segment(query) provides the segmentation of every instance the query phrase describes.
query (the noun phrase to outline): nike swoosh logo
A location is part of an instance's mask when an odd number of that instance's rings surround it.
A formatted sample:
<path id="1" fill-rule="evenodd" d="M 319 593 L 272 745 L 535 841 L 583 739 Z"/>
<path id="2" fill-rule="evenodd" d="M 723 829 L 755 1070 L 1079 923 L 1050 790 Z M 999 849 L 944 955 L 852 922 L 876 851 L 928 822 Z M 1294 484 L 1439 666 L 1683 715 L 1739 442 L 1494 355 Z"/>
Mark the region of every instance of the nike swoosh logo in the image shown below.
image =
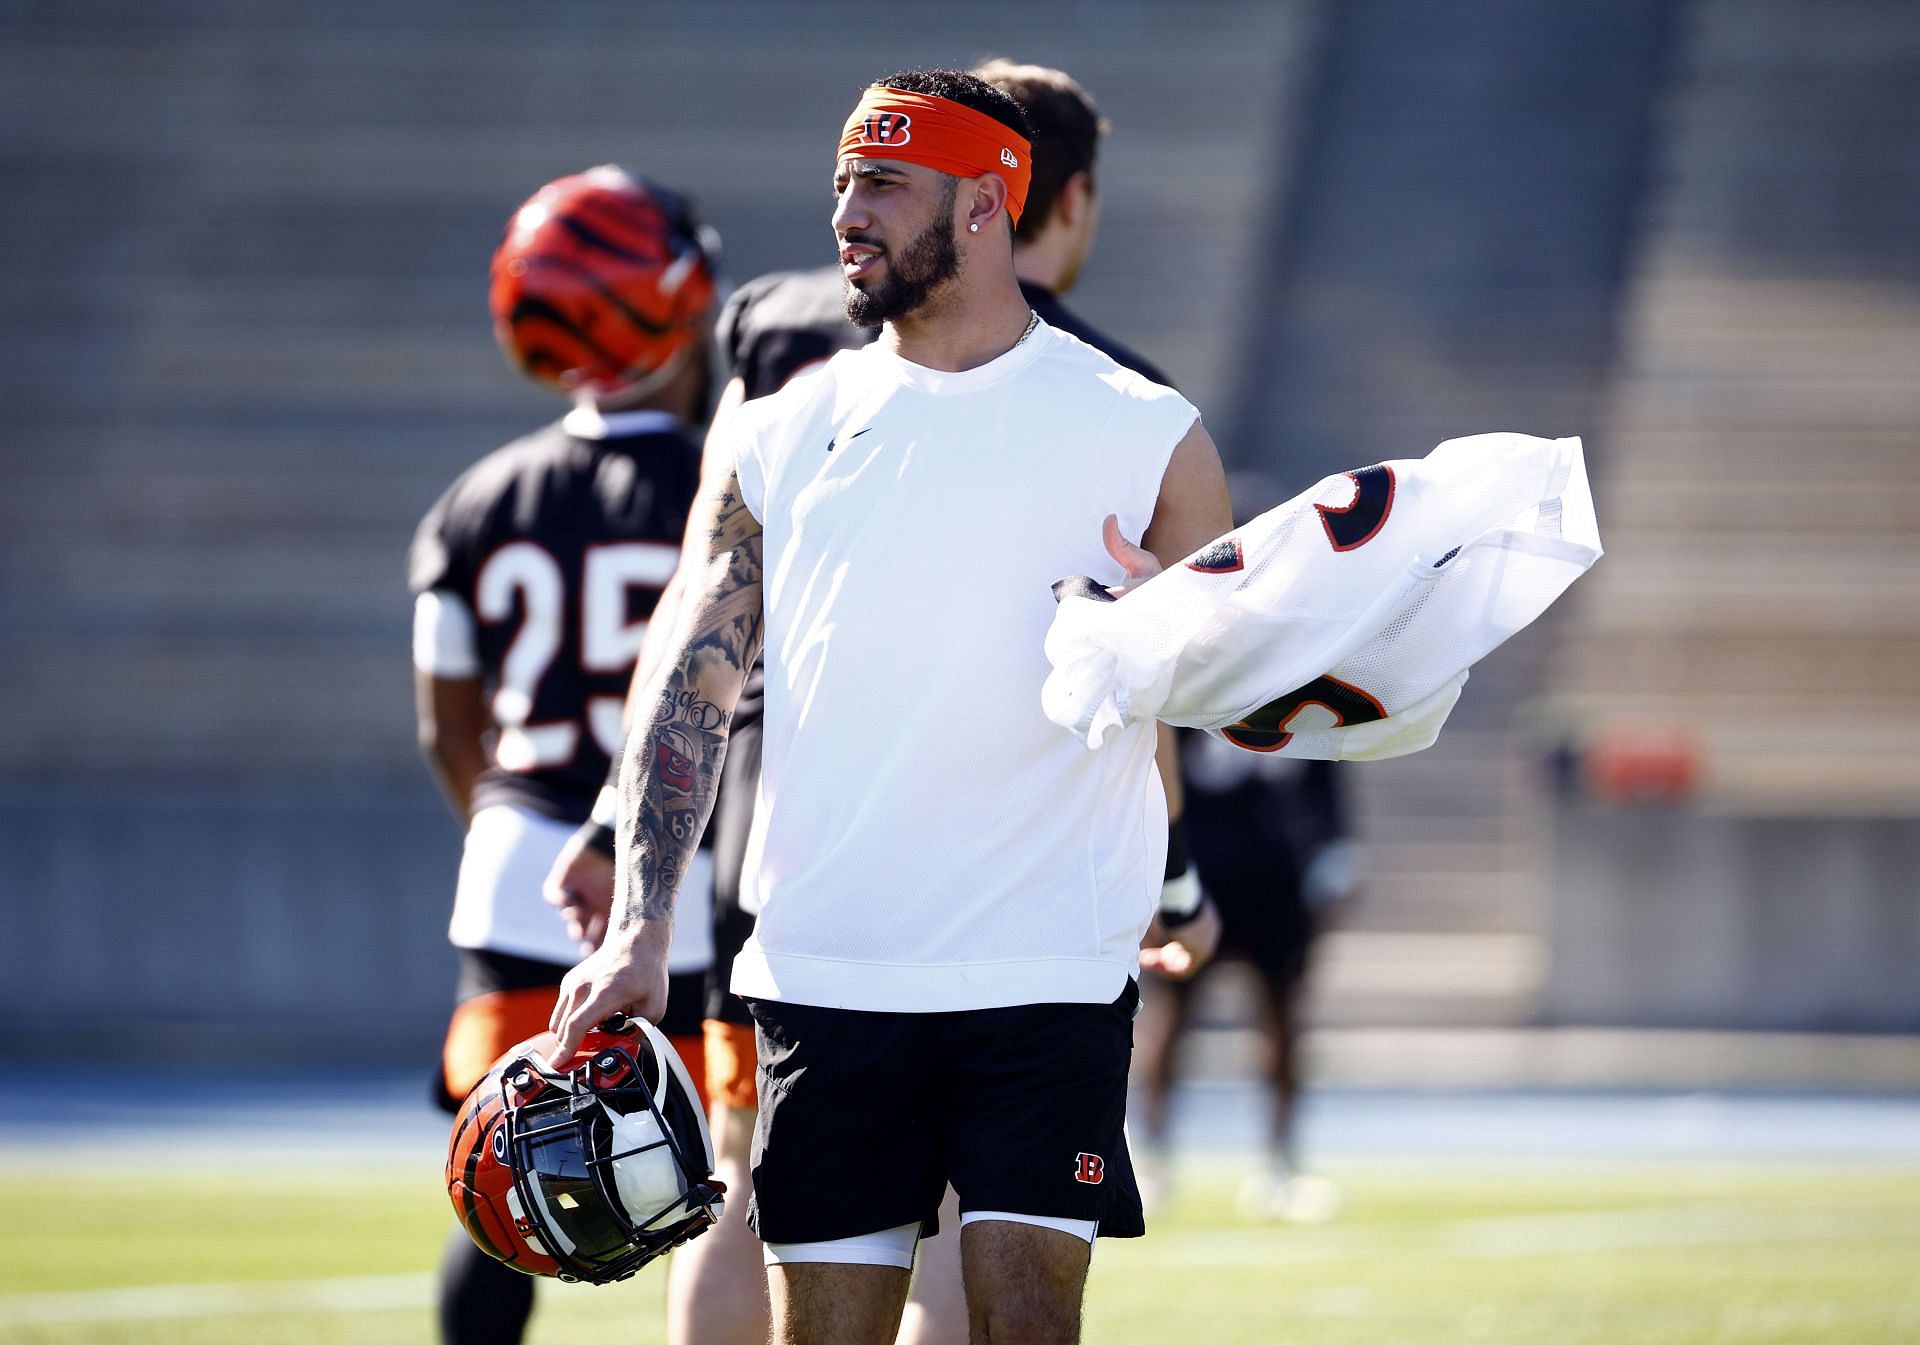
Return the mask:
<path id="1" fill-rule="evenodd" d="M 842 439 L 835 439 L 831 438 L 827 447 L 827 452 L 832 452 L 835 447 L 842 445 L 869 432 L 872 427 L 868 426 L 856 431 Z"/>

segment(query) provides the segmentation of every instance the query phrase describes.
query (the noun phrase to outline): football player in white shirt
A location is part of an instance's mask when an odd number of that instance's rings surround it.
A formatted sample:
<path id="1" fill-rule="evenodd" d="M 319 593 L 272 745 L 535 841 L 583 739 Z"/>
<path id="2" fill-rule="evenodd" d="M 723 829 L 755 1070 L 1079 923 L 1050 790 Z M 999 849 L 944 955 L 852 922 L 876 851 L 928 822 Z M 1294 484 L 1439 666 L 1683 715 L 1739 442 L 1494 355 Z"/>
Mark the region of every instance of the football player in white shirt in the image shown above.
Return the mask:
<path id="1" fill-rule="evenodd" d="M 732 709 L 756 650 L 768 653 L 767 749 L 750 863 L 763 914 L 734 977 L 757 1017 L 765 1088 L 756 1153 L 754 1226 L 766 1244 L 777 1342 L 880 1344 L 897 1328 L 915 1245 L 949 1179 L 959 1192 L 968 1305 L 976 1336 L 998 1342 L 1075 1340 L 1092 1237 L 1143 1231 L 1122 1126 L 1136 957 L 1160 888 L 1165 814 L 1145 725 L 1090 753 L 1039 711 L 1052 578 L 1082 571 L 1111 584 L 1137 582 L 1224 532 L 1231 522 L 1218 454 L 1189 404 L 1039 321 L 1018 290 L 1010 240 L 1028 185 L 1028 136 L 1018 104 L 971 75 L 931 70 L 892 77 L 868 89 L 842 135 L 834 218 L 853 319 L 885 326 L 881 338 L 738 415 L 738 466 L 707 495 L 687 536 L 688 597 L 625 754 L 617 908 L 601 949 L 567 977 L 553 1018 L 563 1051 L 614 1010 L 660 1014 L 674 901 L 712 802 Z"/>

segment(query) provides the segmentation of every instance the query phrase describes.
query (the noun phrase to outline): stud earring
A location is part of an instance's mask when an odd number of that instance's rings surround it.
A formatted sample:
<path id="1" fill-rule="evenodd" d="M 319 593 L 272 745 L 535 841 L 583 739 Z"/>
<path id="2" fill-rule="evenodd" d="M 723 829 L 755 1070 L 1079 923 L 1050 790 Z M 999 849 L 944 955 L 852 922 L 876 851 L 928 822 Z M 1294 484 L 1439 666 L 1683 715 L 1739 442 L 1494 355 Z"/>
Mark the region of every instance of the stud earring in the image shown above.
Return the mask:
<path id="1" fill-rule="evenodd" d="M 974 233 L 978 232 L 979 227 L 977 223 L 969 223 L 969 231 Z"/>

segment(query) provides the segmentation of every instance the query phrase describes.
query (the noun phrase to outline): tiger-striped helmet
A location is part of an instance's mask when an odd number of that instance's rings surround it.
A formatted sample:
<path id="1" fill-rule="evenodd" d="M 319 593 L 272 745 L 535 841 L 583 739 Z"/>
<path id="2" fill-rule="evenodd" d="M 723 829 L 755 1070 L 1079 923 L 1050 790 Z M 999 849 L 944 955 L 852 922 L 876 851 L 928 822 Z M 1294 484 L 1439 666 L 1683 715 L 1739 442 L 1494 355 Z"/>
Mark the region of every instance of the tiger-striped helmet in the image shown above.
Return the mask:
<path id="1" fill-rule="evenodd" d="M 534 379 L 570 395 L 583 393 L 604 400 L 635 397 L 664 384 L 688 359 L 703 356 L 703 325 L 721 284 L 719 235 L 699 221 L 690 201 L 659 185 L 609 164 L 559 179 L 540 189 L 515 212 L 492 262 L 490 302 L 496 337 L 510 362 Z"/>
<path id="2" fill-rule="evenodd" d="M 555 1062 L 553 1034 L 544 1032 L 507 1052 L 470 1092 L 457 1115 L 449 1146 L 445 1181 L 457 1218 L 483 1252 L 524 1273 L 599 1284 L 619 1280 L 711 1226 L 721 1214 L 725 1186 L 711 1177 L 714 1153 L 697 1092 L 673 1048 L 651 1023 L 618 1015 L 588 1033 L 574 1062 Z"/>

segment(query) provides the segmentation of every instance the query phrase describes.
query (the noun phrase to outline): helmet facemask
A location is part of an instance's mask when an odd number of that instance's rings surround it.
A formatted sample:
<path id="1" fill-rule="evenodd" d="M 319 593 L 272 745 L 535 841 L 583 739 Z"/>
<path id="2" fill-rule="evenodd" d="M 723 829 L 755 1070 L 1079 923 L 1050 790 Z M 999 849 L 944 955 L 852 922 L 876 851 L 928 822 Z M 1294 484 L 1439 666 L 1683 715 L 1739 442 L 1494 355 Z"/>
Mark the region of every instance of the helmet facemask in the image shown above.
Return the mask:
<path id="1" fill-rule="evenodd" d="M 508 1203 L 517 1222 L 558 1265 L 561 1279 L 605 1284 L 625 1277 L 709 1227 L 722 1213 L 724 1186 L 710 1178 L 714 1157 L 696 1094 L 677 1056 L 651 1026 L 617 1019 L 595 1035 L 599 1043 L 585 1062 L 568 1072 L 555 1071 L 535 1053 L 520 1057 L 502 1070 L 507 1106 L 504 1124 L 493 1134 L 494 1156 L 514 1174 Z"/>

